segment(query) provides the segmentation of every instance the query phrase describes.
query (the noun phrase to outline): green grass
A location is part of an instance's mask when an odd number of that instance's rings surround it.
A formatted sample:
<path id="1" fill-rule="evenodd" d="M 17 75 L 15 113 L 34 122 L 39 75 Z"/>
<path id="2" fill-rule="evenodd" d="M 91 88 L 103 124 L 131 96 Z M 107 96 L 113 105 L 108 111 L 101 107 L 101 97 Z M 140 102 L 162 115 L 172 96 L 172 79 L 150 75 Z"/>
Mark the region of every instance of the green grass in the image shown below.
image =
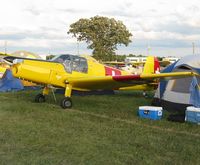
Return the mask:
<path id="1" fill-rule="evenodd" d="M 31 164 L 42 165 L 46 164 L 50 165 L 79 164 L 149 164 L 199 164 L 200 160 L 199 154 L 200 152 L 200 126 L 187 123 L 174 123 L 166 120 L 167 112 L 163 120 L 157 121 L 153 121 L 138 118 L 137 113 L 138 106 L 150 104 L 151 100 L 142 97 L 140 92 L 119 92 L 115 95 L 103 96 L 73 96 L 74 109 L 68 110 L 64 110 L 60 108 L 59 103 L 55 103 L 51 94 L 46 103 L 38 104 L 33 102 L 35 96 L 38 91 L 25 91 L 14 93 L 0 93 L 0 164 L 11 165 L 23 165 Z M 57 96 L 58 102 L 62 98 L 62 94 Z"/>

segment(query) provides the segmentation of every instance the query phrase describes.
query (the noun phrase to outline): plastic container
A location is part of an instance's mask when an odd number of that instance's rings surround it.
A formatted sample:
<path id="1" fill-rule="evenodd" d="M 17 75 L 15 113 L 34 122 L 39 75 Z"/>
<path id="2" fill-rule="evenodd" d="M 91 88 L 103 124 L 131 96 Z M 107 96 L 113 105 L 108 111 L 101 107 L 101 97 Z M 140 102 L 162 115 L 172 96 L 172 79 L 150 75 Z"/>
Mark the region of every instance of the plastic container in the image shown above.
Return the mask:
<path id="1" fill-rule="evenodd" d="M 139 109 L 139 117 L 142 118 L 146 118 L 154 120 L 160 120 L 162 117 L 162 109 L 163 111 L 162 107 L 148 106 L 140 106 Z"/>
<path id="2" fill-rule="evenodd" d="M 191 106 L 187 107 L 185 115 L 185 121 L 194 123 L 199 124 L 200 124 L 200 108 L 192 107 L 194 106 Z"/>

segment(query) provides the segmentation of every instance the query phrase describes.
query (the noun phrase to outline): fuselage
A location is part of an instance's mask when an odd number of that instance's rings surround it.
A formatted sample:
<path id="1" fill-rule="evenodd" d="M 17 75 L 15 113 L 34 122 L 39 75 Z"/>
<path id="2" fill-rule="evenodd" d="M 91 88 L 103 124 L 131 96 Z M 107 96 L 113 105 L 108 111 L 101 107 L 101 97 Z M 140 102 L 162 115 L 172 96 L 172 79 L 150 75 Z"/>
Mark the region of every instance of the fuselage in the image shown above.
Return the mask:
<path id="1" fill-rule="evenodd" d="M 23 79 L 31 81 L 36 83 L 43 84 L 50 84 L 57 87 L 65 87 L 66 85 L 67 80 L 70 78 L 76 77 L 80 78 L 82 77 L 107 76 L 124 75 L 128 75 L 129 73 L 121 70 L 106 66 L 100 63 L 93 58 L 89 56 L 85 56 L 65 55 L 59 55 L 61 56 L 57 56 L 50 61 L 34 60 L 27 59 L 23 59 L 16 61 L 14 65 L 12 67 L 12 72 L 14 76 Z"/>

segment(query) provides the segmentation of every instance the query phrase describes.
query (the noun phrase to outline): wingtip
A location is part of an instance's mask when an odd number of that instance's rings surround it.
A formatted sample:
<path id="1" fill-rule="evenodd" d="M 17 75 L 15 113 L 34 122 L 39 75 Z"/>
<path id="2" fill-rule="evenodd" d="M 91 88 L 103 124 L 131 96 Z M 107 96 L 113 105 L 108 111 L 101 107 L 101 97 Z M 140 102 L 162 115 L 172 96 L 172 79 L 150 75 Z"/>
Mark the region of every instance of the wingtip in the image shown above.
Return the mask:
<path id="1" fill-rule="evenodd" d="M 196 73 L 197 72 L 192 72 L 193 77 L 194 76 L 198 76 L 199 78 L 200 74 Z"/>

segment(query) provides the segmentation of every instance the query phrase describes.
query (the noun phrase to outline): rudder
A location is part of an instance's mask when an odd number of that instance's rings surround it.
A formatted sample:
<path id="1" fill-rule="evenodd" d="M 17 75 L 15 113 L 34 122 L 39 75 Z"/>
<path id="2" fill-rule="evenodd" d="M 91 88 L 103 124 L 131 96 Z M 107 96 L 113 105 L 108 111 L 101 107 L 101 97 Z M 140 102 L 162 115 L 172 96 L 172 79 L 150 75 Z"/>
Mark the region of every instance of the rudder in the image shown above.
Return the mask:
<path id="1" fill-rule="evenodd" d="M 150 74 L 159 73 L 160 71 L 160 65 L 158 60 L 157 57 L 152 56 L 148 56 L 146 62 L 144 66 L 143 73 L 141 74 Z"/>

